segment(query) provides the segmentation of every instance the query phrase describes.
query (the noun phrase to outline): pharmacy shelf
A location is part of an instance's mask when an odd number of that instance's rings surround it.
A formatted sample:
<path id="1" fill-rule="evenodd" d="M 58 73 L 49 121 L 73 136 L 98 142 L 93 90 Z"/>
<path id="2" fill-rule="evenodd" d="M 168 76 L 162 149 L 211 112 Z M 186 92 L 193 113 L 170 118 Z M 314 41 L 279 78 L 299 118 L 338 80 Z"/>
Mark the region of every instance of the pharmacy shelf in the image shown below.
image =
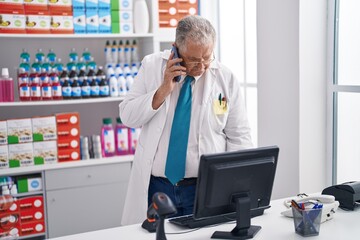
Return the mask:
<path id="1" fill-rule="evenodd" d="M 12 196 L 17 198 L 22 197 L 24 197 L 36 195 L 41 195 L 45 192 L 41 191 L 35 191 L 31 192 L 21 193 L 16 194 L 12 194 Z"/>
<path id="2" fill-rule="evenodd" d="M 61 162 L 53 164 L 38 165 L 34 166 L 21 167 L 15 168 L 1 169 L 0 176 L 5 176 L 19 174 L 23 174 L 38 173 L 45 170 L 60 169 L 79 167 L 91 166 L 98 165 L 110 164 L 122 162 L 124 163 L 127 162 L 132 162 L 134 157 L 134 155 L 124 155 L 122 156 L 117 156 L 104 158 L 84 160 L 75 161 Z"/>
<path id="3" fill-rule="evenodd" d="M 75 99 L 67 100 L 63 100 L 43 101 L 39 101 L 9 102 L 2 102 L 0 103 L 0 107 L 11 106 L 36 106 L 41 105 L 39 106 L 46 105 L 59 105 L 80 104 L 98 103 L 109 102 L 120 102 L 125 98 L 123 97 L 105 97 L 103 98 L 93 98 L 85 99 L 73 100 Z"/>
<path id="4" fill-rule="evenodd" d="M 20 240 L 27 239 L 32 239 L 32 238 L 45 236 L 45 233 L 41 233 L 39 234 L 33 234 L 26 236 L 22 236 L 18 238 L 15 238 Z"/>
<path id="5" fill-rule="evenodd" d="M 60 38 L 68 38 L 72 39 L 83 38 L 112 38 L 147 38 L 154 37 L 154 33 L 139 34 L 133 33 L 135 34 L 0 34 L 0 38 L 49 38 L 53 39 Z"/>

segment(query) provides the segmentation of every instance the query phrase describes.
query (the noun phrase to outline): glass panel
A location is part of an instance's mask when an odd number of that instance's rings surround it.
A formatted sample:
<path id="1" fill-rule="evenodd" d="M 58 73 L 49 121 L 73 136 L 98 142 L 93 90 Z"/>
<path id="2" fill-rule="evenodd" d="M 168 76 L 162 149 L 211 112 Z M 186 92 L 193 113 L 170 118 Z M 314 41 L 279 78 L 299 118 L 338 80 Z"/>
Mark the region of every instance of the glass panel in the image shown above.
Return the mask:
<path id="1" fill-rule="evenodd" d="M 258 145 L 258 129 L 257 125 L 258 123 L 257 118 L 258 120 L 257 111 L 258 113 L 257 102 L 257 88 L 255 87 L 248 87 L 246 88 L 247 94 L 246 107 L 249 121 L 251 129 L 253 143 L 255 147 L 256 146 Z"/>
<path id="2" fill-rule="evenodd" d="M 337 159 L 337 183 L 341 183 L 355 180 L 360 179 L 360 136 L 360 94 L 356 93 L 338 93 L 338 134 Z"/>
<path id="3" fill-rule="evenodd" d="M 338 85 L 360 85 L 360 41 L 360 0 L 347 0 L 345 1 L 339 1 L 339 17 L 338 48 Z"/>

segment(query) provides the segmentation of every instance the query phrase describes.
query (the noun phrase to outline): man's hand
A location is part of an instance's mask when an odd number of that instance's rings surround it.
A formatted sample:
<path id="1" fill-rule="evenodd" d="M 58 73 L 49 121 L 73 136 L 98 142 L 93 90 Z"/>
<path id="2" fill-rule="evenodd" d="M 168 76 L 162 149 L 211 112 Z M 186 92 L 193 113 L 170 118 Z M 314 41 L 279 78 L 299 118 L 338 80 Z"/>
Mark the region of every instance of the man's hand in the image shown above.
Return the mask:
<path id="1" fill-rule="evenodd" d="M 177 82 L 173 79 L 177 76 L 184 75 L 186 75 L 186 68 L 180 65 L 175 65 L 178 63 L 182 62 L 182 58 L 179 58 L 173 59 L 174 53 L 172 52 L 167 62 L 166 67 L 164 74 L 164 80 L 162 84 L 158 89 L 155 94 L 152 102 L 152 106 L 154 110 L 158 109 L 165 100 L 168 95 L 172 92 Z"/>

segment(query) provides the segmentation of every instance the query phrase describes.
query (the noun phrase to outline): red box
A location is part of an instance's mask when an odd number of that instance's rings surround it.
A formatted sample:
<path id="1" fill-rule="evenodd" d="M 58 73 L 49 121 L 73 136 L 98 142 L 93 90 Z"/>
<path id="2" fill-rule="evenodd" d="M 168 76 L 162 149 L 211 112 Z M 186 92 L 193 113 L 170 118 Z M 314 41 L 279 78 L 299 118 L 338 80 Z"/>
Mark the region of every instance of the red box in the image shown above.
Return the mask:
<path id="1" fill-rule="evenodd" d="M 23 9 L 17 10 L 12 9 L 12 10 L 7 9 L 3 8 L 5 9 L 0 9 L 1 20 L 0 29 L 0 33 L 26 33 L 25 24 L 25 13 Z"/>
<path id="2" fill-rule="evenodd" d="M 50 33 L 50 15 L 48 11 L 33 11 L 27 10 L 25 11 L 26 19 L 26 32 L 32 34 L 46 34 Z"/>
<path id="3" fill-rule="evenodd" d="M 24 223 L 26 224 L 21 224 L 20 232 L 20 236 L 24 236 L 34 234 L 44 233 L 45 231 L 45 226 L 44 221 L 33 221 L 35 222 Z"/>
<path id="4" fill-rule="evenodd" d="M 47 11 L 48 9 L 48 0 L 24 0 L 24 7 L 25 11 Z"/>
<path id="5" fill-rule="evenodd" d="M 0 210 L 0 215 L 6 214 L 10 214 L 18 212 L 19 210 L 18 202 L 16 201 L 14 201 L 10 207 L 11 208 L 9 208 L 5 210 Z"/>
<path id="6" fill-rule="evenodd" d="M 72 125 L 79 126 L 80 124 L 80 118 L 79 113 L 75 112 L 70 112 L 72 113 L 62 113 L 56 114 L 56 122 L 58 126 L 61 125 Z"/>
<path id="7" fill-rule="evenodd" d="M 17 234 L 19 234 L 20 224 L 19 217 L 19 213 L 14 213 L 10 214 L 0 214 L 0 239 L 2 239 L 2 235 L 9 235 L 13 236 Z"/>
<path id="8" fill-rule="evenodd" d="M 40 209 L 36 209 L 32 208 L 33 209 L 25 210 L 21 211 L 20 214 L 20 220 L 21 224 L 22 224 L 35 221 L 44 221 L 44 210 L 39 208 Z"/>
<path id="9" fill-rule="evenodd" d="M 20 212 L 28 210 L 41 209 L 43 210 L 44 209 L 44 205 L 43 196 L 31 196 L 33 197 L 28 197 L 19 199 L 18 202 L 20 210 Z"/>
<path id="10" fill-rule="evenodd" d="M 57 126 L 57 130 L 58 140 L 60 140 L 63 138 L 80 138 L 80 128 L 78 125 L 60 124 L 58 125 Z"/>
<path id="11" fill-rule="evenodd" d="M 58 11 L 52 12 L 51 10 L 51 15 L 50 30 L 52 34 L 73 34 L 74 32 L 73 18 L 73 14 L 72 11 L 66 12 L 56 12 Z"/>
<path id="12" fill-rule="evenodd" d="M 58 161 L 60 162 L 69 161 L 73 161 L 80 160 L 80 147 L 79 147 L 75 149 L 63 149 L 65 150 L 59 149 L 58 152 Z"/>
<path id="13" fill-rule="evenodd" d="M 69 149 L 78 149 L 80 145 L 80 141 L 79 137 L 75 138 L 65 137 L 61 138 L 57 141 L 58 150 Z"/>

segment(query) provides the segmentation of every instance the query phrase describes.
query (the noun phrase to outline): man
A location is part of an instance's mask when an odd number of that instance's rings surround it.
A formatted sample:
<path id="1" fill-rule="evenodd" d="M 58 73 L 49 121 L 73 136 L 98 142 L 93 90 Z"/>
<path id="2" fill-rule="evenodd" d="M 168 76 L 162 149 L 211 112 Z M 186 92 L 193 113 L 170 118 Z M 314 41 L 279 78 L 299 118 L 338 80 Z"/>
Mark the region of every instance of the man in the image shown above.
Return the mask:
<path id="1" fill-rule="evenodd" d="M 174 45 L 178 49 L 179 58 L 174 58 L 174 52 L 166 51 L 149 55 L 143 59 L 142 65 L 131 89 L 123 102 L 119 105 L 121 118 L 124 124 L 131 127 L 142 127 L 141 133 L 135 155 L 126 198 L 122 223 L 123 225 L 142 222 L 146 217 L 147 208 L 151 202 L 152 195 L 158 191 L 166 193 L 174 203 L 178 211 L 178 215 L 184 215 L 192 213 L 200 156 L 203 154 L 237 150 L 252 147 L 250 131 L 243 101 L 241 96 L 239 83 L 231 71 L 215 60 L 213 51 L 215 44 L 215 30 L 209 21 L 199 16 L 189 16 L 179 21 L 176 31 L 176 39 Z M 181 77 L 179 83 L 174 79 L 177 75 Z"/>

